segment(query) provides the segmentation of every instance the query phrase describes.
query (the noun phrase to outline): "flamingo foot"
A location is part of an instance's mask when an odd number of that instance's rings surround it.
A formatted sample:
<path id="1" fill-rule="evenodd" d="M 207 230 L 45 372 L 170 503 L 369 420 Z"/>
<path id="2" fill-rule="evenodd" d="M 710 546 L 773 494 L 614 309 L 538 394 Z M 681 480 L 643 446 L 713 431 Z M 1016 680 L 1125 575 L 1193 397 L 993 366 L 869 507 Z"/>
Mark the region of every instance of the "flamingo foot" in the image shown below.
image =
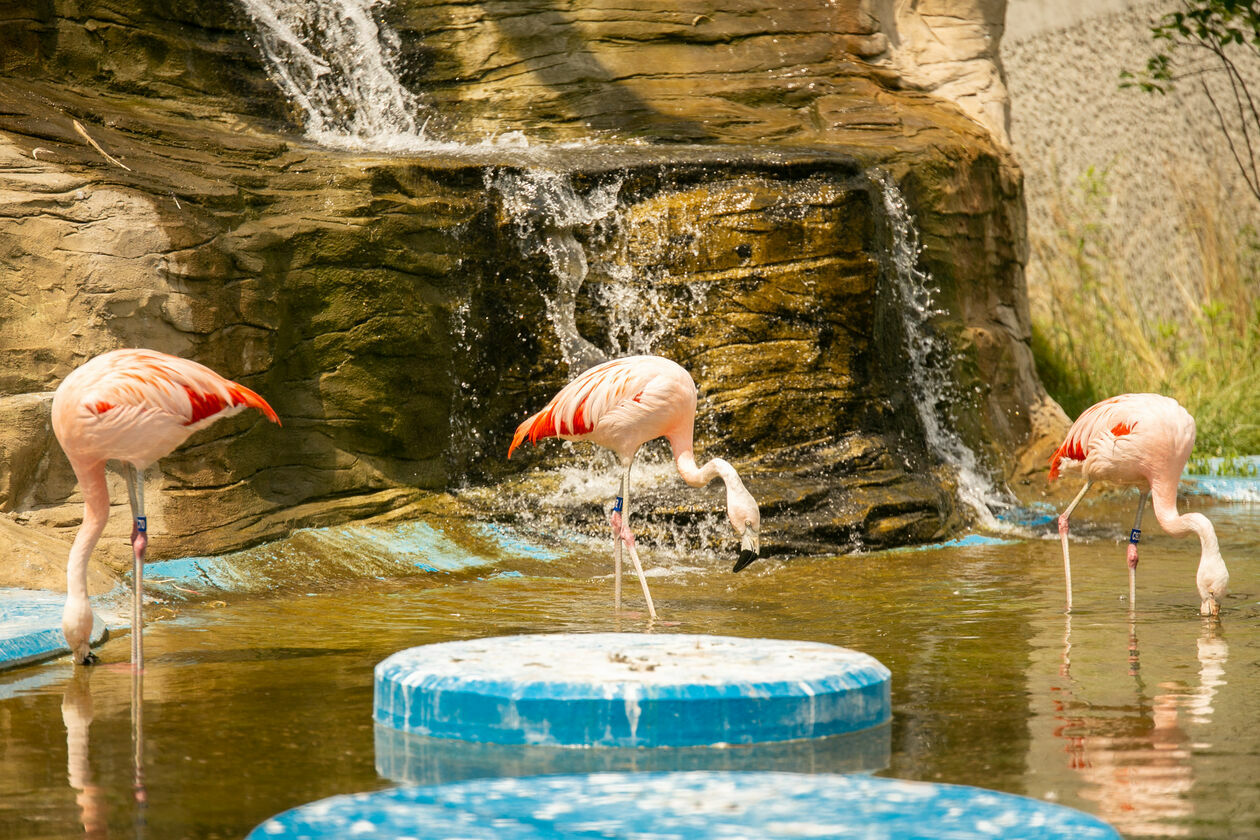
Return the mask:
<path id="1" fill-rule="evenodd" d="M 614 511 L 611 516 L 610 521 L 613 530 L 614 536 L 619 538 L 628 546 L 632 548 L 635 544 L 634 534 L 631 532 L 618 511 Z"/>
<path id="2" fill-rule="evenodd" d="M 147 535 L 146 531 L 141 531 L 133 523 L 133 528 L 131 538 L 131 545 L 136 556 L 142 558 L 147 548 Z"/>

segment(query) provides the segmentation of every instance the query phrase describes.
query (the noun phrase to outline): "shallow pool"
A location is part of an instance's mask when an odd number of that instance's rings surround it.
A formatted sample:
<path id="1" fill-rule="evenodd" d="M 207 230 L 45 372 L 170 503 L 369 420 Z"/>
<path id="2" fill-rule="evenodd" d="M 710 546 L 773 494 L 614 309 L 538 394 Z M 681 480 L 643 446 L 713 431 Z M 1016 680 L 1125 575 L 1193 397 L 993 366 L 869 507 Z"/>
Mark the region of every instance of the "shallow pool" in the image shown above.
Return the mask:
<path id="1" fill-rule="evenodd" d="M 1065 616 L 1061 556 L 1057 538 L 1027 539 L 1005 544 L 761 561 L 739 575 L 729 573 L 729 557 L 647 554 L 644 561 L 666 571 L 650 580 L 662 621 L 651 627 L 643 614 L 613 616 L 609 563 L 603 550 L 584 549 L 556 559 L 525 555 L 489 569 L 364 582 L 329 590 L 185 604 L 147 625 L 140 761 L 134 751 L 129 639 L 122 633 L 98 650 L 106 665 L 75 670 L 66 659 L 0 674 L 0 837 L 238 838 L 271 815 L 318 798 L 392 785 L 379 774 L 372 714 L 372 668 L 398 649 L 431 642 L 524 632 L 697 632 L 824 641 L 868 652 L 892 670 L 893 717 L 881 776 L 975 785 L 1050 800 L 1099 815 L 1130 837 L 1260 838 L 1260 613 L 1253 560 L 1260 546 L 1260 507 L 1190 501 L 1214 520 L 1233 581 L 1219 621 L 1200 618 L 1194 580 L 1198 543 L 1164 537 L 1151 521 L 1143 536 L 1137 609 L 1130 615 L 1124 549 L 1133 501 L 1121 496 L 1082 508 L 1073 546 L 1075 609 Z M 801 772 L 846 768 L 816 751 L 802 754 Z M 627 587 L 629 609 L 642 609 L 632 578 Z"/>

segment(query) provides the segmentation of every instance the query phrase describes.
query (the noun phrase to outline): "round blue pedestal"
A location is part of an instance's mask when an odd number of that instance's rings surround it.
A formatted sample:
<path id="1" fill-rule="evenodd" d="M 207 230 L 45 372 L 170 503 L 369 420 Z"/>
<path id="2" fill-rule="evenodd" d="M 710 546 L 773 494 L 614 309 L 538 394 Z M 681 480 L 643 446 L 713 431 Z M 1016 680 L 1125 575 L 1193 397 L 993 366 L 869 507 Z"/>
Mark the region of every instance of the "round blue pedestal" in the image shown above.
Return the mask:
<path id="1" fill-rule="evenodd" d="M 556 634 L 503 637 L 429 645 L 402 651 L 379 663 L 375 669 L 374 718 L 378 724 L 421 735 L 485 743 L 578 746 L 644 747 L 743 744 L 828 736 L 877 726 L 891 720 L 890 671 L 867 654 L 820 643 L 694 635 Z"/>
<path id="2" fill-rule="evenodd" d="M 601 774 L 485 780 L 438 786 L 402 788 L 330 798 L 281 814 L 257 827 L 245 840 L 348 838 L 432 840 L 540 840 L 557 837 L 722 838 L 855 837 L 903 840 L 934 838 L 965 840 L 1120 840 L 1120 835 L 1104 822 L 1075 810 L 1023 797 L 968 787 L 903 781 L 865 776 L 700 772 L 688 773 Z"/>

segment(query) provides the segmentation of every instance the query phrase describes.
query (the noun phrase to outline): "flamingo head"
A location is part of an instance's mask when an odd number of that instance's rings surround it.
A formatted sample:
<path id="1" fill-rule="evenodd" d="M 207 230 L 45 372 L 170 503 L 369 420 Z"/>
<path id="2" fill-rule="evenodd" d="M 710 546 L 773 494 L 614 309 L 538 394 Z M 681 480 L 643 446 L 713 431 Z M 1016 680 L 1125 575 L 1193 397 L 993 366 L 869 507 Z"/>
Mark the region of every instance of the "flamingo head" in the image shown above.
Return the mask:
<path id="1" fill-rule="evenodd" d="M 90 639 L 94 621 L 94 617 L 87 598 L 68 596 L 63 613 L 63 633 L 70 648 L 73 661 L 78 665 L 88 665 L 96 663 L 98 659 L 90 650 Z"/>
<path id="2" fill-rule="evenodd" d="M 1196 581 L 1201 599 L 1201 615 L 1208 616 L 1214 616 L 1219 615 L 1221 602 L 1226 594 L 1229 579 L 1229 575 L 1223 560 L 1217 552 L 1214 558 L 1204 557 L 1201 562 Z"/>
<path id="3" fill-rule="evenodd" d="M 1201 599 L 1201 614 L 1205 616 L 1219 616 L 1221 602 L 1226 594 L 1229 580 L 1229 574 L 1220 552 L 1214 529 L 1209 520 L 1200 513 L 1186 513 L 1183 518 L 1187 523 L 1200 537 L 1202 548 L 1201 556 L 1196 578 L 1196 583 Z"/>
<path id="4" fill-rule="evenodd" d="M 739 557 L 731 571 L 739 572 L 758 558 L 760 549 L 759 538 L 760 516 L 759 507 L 751 495 L 741 486 L 742 493 L 732 492 L 728 501 L 728 516 L 735 531 L 741 538 L 741 548 Z"/>

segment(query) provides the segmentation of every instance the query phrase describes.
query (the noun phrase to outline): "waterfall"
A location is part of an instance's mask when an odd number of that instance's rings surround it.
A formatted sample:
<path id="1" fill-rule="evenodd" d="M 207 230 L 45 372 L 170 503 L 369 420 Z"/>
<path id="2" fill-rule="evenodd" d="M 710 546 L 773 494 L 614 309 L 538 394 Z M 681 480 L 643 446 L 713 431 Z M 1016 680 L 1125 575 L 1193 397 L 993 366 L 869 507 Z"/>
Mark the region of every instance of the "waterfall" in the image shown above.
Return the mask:
<path id="1" fill-rule="evenodd" d="M 387 0 L 239 0 L 257 28 L 256 39 L 266 61 L 270 77 L 304 114 L 307 134 L 313 141 L 336 148 L 394 150 L 414 149 L 425 144 L 422 120 L 425 110 L 416 97 L 401 85 L 396 74 L 396 58 L 400 42 L 397 34 L 374 19 L 372 11 Z"/>
<path id="2" fill-rule="evenodd" d="M 919 266 L 918 259 L 922 249 L 914 220 L 900 191 L 888 173 L 876 171 L 870 177 L 880 192 L 891 239 L 886 268 L 896 286 L 910 367 L 910 386 L 929 450 L 956 472 L 958 498 L 975 514 L 980 525 L 993 530 L 1004 530 L 993 514 L 993 508 L 1007 507 L 1010 503 L 995 486 L 973 450 L 954 431 L 950 408 L 960 400 L 950 366 L 955 355 L 949 343 L 932 328 L 931 318 L 942 313 L 934 308 L 934 296 L 937 290 L 929 273 Z"/>
<path id="3" fill-rule="evenodd" d="M 546 257 L 556 279 L 555 291 L 544 296 L 547 314 L 559 340 L 563 357 L 573 374 L 606 360 L 606 354 L 580 334 L 576 322 L 577 295 L 589 272 L 586 252 L 578 237 L 578 230 L 589 230 L 601 223 L 615 218 L 622 181 L 621 177 L 599 185 L 584 194 L 576 188 L 568 174 L 542 169 L 533 169 L 519 172 L 490 170 L 486 174 L 486 186 L 501 195 L 502 205 L 518 233 L 518 244 L 523 254 L 542 253 Z"/>

